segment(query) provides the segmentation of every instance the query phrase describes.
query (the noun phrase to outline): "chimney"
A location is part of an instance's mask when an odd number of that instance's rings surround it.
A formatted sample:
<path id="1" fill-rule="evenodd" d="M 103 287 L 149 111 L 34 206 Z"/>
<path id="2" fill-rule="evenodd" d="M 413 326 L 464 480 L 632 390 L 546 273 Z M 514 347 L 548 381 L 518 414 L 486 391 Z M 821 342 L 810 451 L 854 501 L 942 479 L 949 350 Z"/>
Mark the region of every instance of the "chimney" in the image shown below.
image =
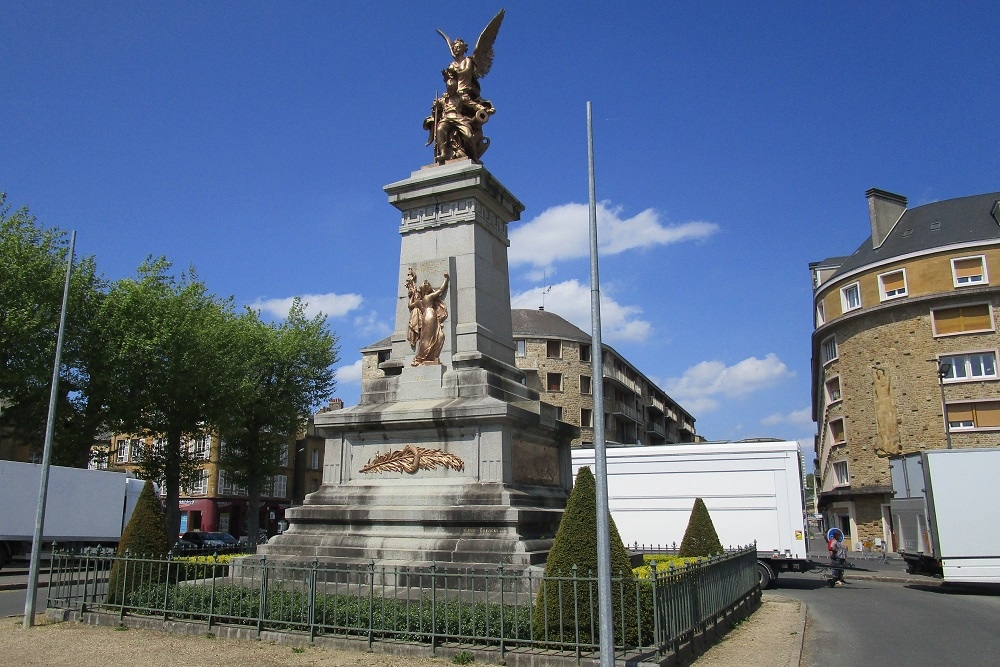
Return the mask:
<path id="1" fill-rule="evenodd" d="M 875 249 L 880 247 L 896 223 L 905 211 L 907 206 L 907 198 L 903 196 L 874 188 L 872 188 L 865 192 L 868 203 L 872 233 L 872 244 Z"/>

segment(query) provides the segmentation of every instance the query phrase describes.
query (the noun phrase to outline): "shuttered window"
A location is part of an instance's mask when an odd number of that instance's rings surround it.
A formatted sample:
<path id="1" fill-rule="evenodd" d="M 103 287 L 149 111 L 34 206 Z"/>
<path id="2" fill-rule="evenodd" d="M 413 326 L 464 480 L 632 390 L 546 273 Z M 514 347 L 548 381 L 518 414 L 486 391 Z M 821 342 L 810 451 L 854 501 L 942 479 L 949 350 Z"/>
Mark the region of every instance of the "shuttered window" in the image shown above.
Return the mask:
<path id="1" fill-rule="evenodd" d="M 978 305 L 966 306 L 936 310 L 932 311 L 933 326 L 935 335 L 944 335 L 980 331 L 989 331 L 993 329 L 990 307 L 987 303 Z"/>
<path id="2" fill-rule="evenodd" d="M 1000 427 L 1000 401 L 985 401 L 983 402 L 948 404 L 947 409 L 949 429 L 996 428 Z"/>
<path id="3" fill-rule="evenodd" d="M 906 296 L 907 292 L 904 270 L 893 271 L 879 276 L 882 290 L 882 298 L 886 299 Z"/>
<path id="4" fill-rule="evenodd" d="M 833 443 L 843 443 L 845 440 L 845 433 L 844 424 L 842 419 L 838 419 L 830 422 L 830 429 Z"/>
<path id="5" fill-rule="evenodd" d="M 954 281 L 956 286 L 986 283 L 986 278 L 984 260 L 983 256 L 977 257 L 956 259 L 952 261 Z"/>

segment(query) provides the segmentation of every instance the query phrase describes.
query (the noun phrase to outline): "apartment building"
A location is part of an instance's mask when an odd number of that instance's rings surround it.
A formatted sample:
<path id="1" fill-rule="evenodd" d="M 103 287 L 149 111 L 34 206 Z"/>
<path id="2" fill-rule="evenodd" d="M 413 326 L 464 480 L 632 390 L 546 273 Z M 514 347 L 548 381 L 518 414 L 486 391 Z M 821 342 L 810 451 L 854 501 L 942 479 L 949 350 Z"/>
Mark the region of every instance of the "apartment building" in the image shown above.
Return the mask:
<path id="1" fill-rule="evenodd" d="M 841 527 L 855 542 L 879 538 L 892 545 L 892 527 L 888 504 L 892 494 L 888 457 L 929 448 L 1000 446 L 1000 380 L 997 373 L 998 334 L 997 310 L 1000 305 L 1000 192 L 964 197 L 908 208 L 906 197 L 873 188 L 866 193 L 872 233 L 853 254 L 811 263 L 815 325 L 812 337 L 812 400 L 815 437 L 818 509 L 830 525 Z"/>

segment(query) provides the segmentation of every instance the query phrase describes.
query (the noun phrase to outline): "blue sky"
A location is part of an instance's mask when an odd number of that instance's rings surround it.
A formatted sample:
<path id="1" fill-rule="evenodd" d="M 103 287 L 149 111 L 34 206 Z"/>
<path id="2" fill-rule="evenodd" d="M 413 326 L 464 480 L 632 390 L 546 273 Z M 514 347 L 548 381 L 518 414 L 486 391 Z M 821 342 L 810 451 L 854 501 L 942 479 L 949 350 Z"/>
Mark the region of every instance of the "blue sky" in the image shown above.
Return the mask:
<path id="1" fill-rule="evenodd" d="M 586 256 L 587 202 L 586 100 L 593 102 L 597 184 L 601 224 L 604 339 L 696 416 L 698 432 L 712 440 L 764 436 L 809 440 L 811 293 L 808 262 L 851 252 L 870 234 L 864 191 L 873 186 L 906 195 L 911 206 L 1000 189 L 996 81 L 1000 66 L 995 3 L 929 3 L 617 3 L 508 1 L 492 70 L 481 86 L 498 111 L 485 128 L 493 143 L 483 162 L 528 208 L 511 230 L 511 289 L 515 307 L 546 307 L 589 331 L 589 262 Z M 77 231 L 79 252 L 96 256 L 100 270 L 113 279 L 133 274 L 146 255 L 165 255 L 180 270 L 193 265 L 212 291 L 278 314 L 296 294 L 327 313 L 342 342 L 338 394 L 349 406 L 359 399 L 359 348 L 388 334 L 393 324 L 399 244 L 398 217 L 381 188 L 432 161 L 421 127 L 451 56 L 434 28 L 472 42 L 501 5 L 478 2 L 0 2 L 0 186 L 15 207 L 25 204 L 47 225 Z"/>

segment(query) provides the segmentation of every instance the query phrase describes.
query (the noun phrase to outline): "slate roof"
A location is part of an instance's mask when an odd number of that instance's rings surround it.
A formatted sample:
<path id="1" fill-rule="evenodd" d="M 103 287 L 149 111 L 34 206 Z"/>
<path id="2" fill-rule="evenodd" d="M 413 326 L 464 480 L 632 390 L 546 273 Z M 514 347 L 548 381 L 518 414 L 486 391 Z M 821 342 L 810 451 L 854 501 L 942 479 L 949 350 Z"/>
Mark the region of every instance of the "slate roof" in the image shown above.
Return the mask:
<path id="1" fill-rule="evenodd" d="M 591 342 L 591 335 L 585 332 L 560 316 L 550 312 L 536 309 L 511 309 L 513 335 L 516 338 L 540 337 L 545 338 L 556 338 L 586 343 Z"/>
<path id="2" fill-rule="evenodd" d="M 839 269 L 830 279 L 834 279 L 862 267 L 897 257 L 945 246 L 995 240 L 1000 242 L 1000 224 L 991 214 L 994 205 L 1000 198 L 1000 191 L 931 203 L 906 210 L 879 248 L 873 248 L 870 235 L 853 254 L 845 258 Z"/>

